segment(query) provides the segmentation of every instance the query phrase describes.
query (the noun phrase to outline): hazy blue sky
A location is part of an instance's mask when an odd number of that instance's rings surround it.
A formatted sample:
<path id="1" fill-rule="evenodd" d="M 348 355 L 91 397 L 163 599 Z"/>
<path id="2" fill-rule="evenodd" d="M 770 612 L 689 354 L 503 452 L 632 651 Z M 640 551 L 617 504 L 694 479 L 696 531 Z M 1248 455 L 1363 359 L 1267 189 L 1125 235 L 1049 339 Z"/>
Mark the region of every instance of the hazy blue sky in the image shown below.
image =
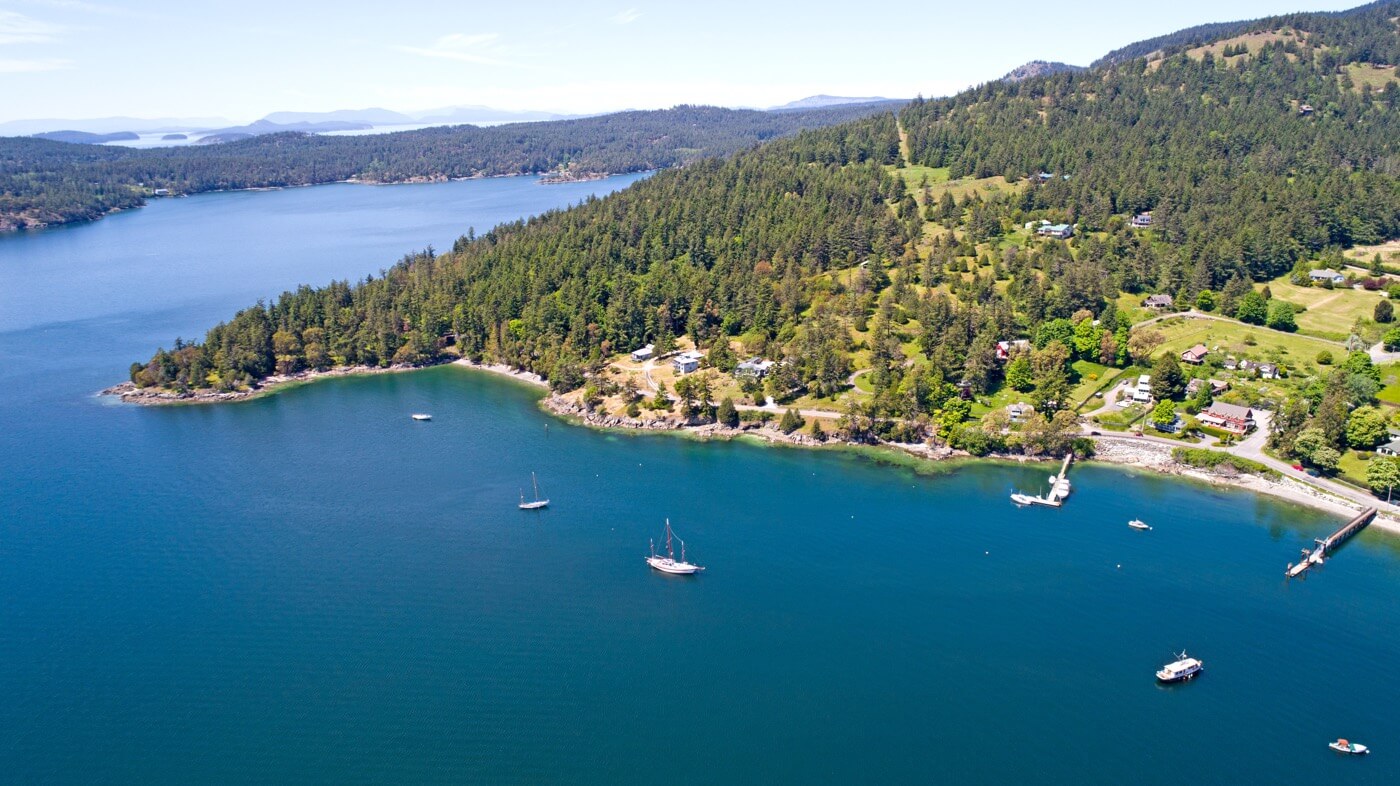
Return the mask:
<path id="1" fill-rule="evenodd" d="M 275 110 L 322 110 L 376 106 L 409 111 L 459 103 L 579 112 L 669 106 L 678 103 L 766 106 L 817 93 L 900 97 L 945 94 L 993 78 L 1032 58 L 1084 64 L 1117 46 L 1203 22 L 1249 18 L 1297 10 L 1332 10 L 1355 6 L 1360 0 L 1176 0 L 1172 2 L 878 2 L 819 0 L 799 3 L 717 0 L 707 2 L 402 0 L 371 2 L 315 0 L 174 0 L 0 0 L 0 118 L 204 115 L 249 121 Z"/>

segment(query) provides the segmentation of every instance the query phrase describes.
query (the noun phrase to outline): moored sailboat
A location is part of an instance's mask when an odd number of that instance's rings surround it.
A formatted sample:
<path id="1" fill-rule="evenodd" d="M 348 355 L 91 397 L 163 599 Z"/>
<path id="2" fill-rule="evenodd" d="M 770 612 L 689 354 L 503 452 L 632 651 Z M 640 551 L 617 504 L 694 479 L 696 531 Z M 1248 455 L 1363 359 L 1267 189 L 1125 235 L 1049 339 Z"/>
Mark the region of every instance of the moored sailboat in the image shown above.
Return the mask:
<path id="1" fill-rule="evenodd" d="M 519 509 L 526 510 L 533 510 L 545 508 L 549 505 L 549 499 L 540 497 L 536 475 L 532 471 L 532 483 L 534 491 L 534 500 L 527 502 L 522 491 L 520 497 Z"/>
<path id="2" fill-rule="evenodd" d="M 676 560 L 673 546 L 673 532 L 667 518 L 665 527 L 666 543 L 666 556 L 661 556 L 656 553 L 654 539 L 651 543 L 651 554 L 645 559 L 652 568 L 665 573 L 679 575 L 690 575 L 703 571 L 704 567 L 689 563 L 686 558 L 684 541 L 678 538 L 674 540 L 680 540 L 681 550 L 681 557 L 679 561 Z"/>

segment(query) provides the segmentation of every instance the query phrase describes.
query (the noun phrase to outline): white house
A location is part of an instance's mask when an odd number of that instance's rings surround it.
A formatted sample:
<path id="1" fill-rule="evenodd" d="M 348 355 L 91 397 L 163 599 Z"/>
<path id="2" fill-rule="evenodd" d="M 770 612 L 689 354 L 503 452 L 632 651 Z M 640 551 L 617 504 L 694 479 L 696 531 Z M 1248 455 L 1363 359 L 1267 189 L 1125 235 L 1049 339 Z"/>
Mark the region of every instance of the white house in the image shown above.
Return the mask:
<path id="1" fill-rule="evenodd" d="M 739 363 L 736 368 L 734 374 L 735 377 L 751 377 L 756 379 L 760 379 L 764 378 L 775 364 L 775 361 L 767 360 L 758 357 L 754 357 Z"/>
<path id="2" fill-rule="evenodd" d="M 634 362 L 642 362 L 651 359 L 654 354 L 654 344 L 648 344 L 643 347 L 633 351 L 630 356 Z"/>
<path id="3" fill-rule="evenodd" d="M 1388 442 L 1376 448 L 1375 452 L 1381 455 L 1392 456 L 1400 456 L 1400 438 L 1393 438 Z"/>
<path id="4" fill-rule="evenodd" d="M 1023 423 L 1034 413 L 1034 409 L 1030 405 L 1023 403 L 1013 403 L 1006 407 L 1010 423 Z"/>
<path id="5" fill-rule="evenodd" d="M 1151 402 L 1151 379 L 1150 375 L 1144 374 L 1138 378 L 1137 385 L 1133 392 L 1132 398 L 1134 402 L 1143 403 Z"/>
<path id="6" fill-rule="evenodd" d="M 1146 229 L 1152 227 L 1152 213 L 1148 211 L 1135 215 L 1130 221 L 1131 226 L 1136 229 Z"/>
<path id="7" fill-rule="evenodd" d="M 1338 272 L 1330 269 L 1324 269 L 1309 271 L 1309 277 L 1311 281 L 1319 283 L 1330 283 L 1334 285 L 1340 285 L 1345 283 L 1345 276 Z"/>
<path id="8" fill-rule="evenodd" d="M 674 367 L 677 373 L 682 374 L 687 374 L 698 370 L 700 363 L 703 358 L 703 354 L 697 351 L 687 351 L 676 356 L 672 361 Z"/>
<path id="9" fill-rule="evenodd" d="M 1051 237 L 1059 239 L 1067 239 L 1073 236 L 1074 232 L 1072 226 L 1067 224 L 1052 224 L 1042 226 L 1037 230 L 1037 234 L 1043 237 Z"/>

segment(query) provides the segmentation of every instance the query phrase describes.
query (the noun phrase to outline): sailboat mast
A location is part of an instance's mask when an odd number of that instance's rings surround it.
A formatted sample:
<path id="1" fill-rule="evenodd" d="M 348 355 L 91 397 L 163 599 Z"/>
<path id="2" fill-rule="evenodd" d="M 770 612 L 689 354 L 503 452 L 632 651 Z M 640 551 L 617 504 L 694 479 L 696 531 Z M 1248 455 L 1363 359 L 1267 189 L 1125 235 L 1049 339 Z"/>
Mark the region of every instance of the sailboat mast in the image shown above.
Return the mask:
<path id="1" fill-rule="evenodd" d="M 669 519 L 666 519 L 666 541 L 668 557 L 674 560 L 674 551 L 672 545 L 672 532 L 669 523 Z"/>
<path id="2" fill-rule="evenodd" d="M 540 498 L 538 490 L 538 485 L 536 475 L 533 471 L 532 473 L 532 482 L 534 490 L 535 500 L 539 501 Z"/>

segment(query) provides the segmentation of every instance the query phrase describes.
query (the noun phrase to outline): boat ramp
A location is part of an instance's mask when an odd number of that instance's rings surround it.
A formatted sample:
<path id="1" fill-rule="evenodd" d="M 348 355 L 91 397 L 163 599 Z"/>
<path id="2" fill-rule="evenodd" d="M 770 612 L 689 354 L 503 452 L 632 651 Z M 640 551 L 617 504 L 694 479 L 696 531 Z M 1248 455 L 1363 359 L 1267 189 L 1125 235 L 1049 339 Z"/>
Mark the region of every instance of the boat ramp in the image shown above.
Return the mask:
<path id="1" fill-rule="evenodd" d="M 1286 569 L 1286 575 L 1290 578 L 1301 576 L 1314 566 L 1322 564 L 1331 551 L 1368 525 L 1377 516 L 1377 508 L 1368 507 L 1326 538 L 1314 540 L 1315 547 L 1310 551 L 1305 549 L 1301 561 L 1296 564 L 1290 563 Z"/>

